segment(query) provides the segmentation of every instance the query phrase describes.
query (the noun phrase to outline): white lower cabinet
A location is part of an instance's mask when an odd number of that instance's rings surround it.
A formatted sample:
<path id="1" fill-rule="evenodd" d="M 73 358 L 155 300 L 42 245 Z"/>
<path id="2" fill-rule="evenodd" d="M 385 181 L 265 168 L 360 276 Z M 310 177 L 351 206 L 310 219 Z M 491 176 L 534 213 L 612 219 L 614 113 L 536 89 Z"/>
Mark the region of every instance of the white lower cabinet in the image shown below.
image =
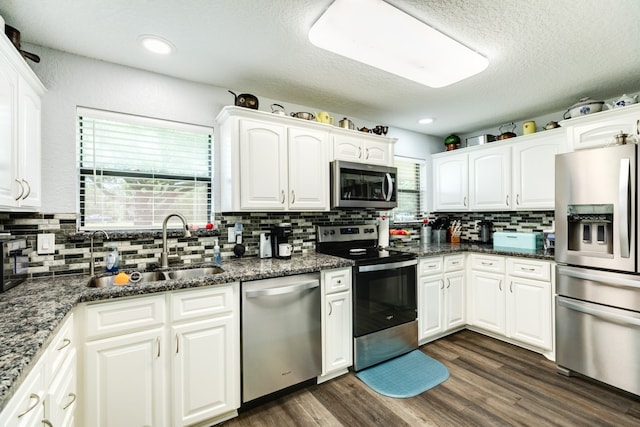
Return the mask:
<path id="1" fill-rule="evenodd" d="M 86 335 L 84 362 L 85 424 L 97 427 L 116 426 L 183 426 L 219 422 L 235 415 L 239 404 L 239 285 L 234 283 L 192 290 L 176 291 L 164 294 L 91 304 L 86 307 L 86 319 L 103 320 L 99 327 L 87 325 L 86 331 L 105 331 Z"/>
<path id="2" fill-rule="evenodd" d="M 422 258 L 419 263 L 418 308 L 419 342 L 423 343 L 442 336 L 456 329 L 464 327 L 466 323 L 465 308 L 465 281 L 464 254 L 452 255 Z"/>
<path id="3" fill-rule="evenodd" d="M 41 427 L 47 424 L 42 422 L 45 418 L 44 413 L 44 401 L 46 394 L 44 380 L 44 366 L 41 358 L 30 371 L 24 382 L 20 385 L 15 394 L 10 400 L 0 414 L 0 426 L 7 427 Z"/>
<path id="4" fill-rule="evenodd" d="M 322 374 L 319 378 L 319 382 L 329 379 L 347 372 L 353 361 L 352 302 L 351 277 L 351 268 L 344 268 L 340 269 L 322 271 L 322 305 L 321 309 L 322 323 Z"/>
<path id="5" fill-rule="evenodd" d="M 552 267 L 550 262 L 524 258 L 517 258 L 489 255 L 471 254 L 471 264 L 469 298 L 469 324 L 482 330 L 512 339 L 553 359 L 553 290 Z"/>

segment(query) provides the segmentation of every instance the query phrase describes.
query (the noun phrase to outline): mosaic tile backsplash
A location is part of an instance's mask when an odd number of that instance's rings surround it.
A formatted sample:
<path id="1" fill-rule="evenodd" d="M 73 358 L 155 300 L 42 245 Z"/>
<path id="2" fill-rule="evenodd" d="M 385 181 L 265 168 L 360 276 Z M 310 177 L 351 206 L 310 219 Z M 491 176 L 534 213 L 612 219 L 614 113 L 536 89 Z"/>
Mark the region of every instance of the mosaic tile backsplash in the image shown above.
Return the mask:
<path id="1" fill-rule="evenodd" d="M 223 260 L 232 256 L 235 243 L 227 241 L 227 229 L 237 222 L 243 223 L 243 243 L 246 248 L 245 256 L 254 257 L 258 255 L 259 232 L 268 231 L 272 225 L 284 222 L 292 224 L 294 255 L 315 251 L 315 229 L 316 225 L 367 223 L 375 222 L 380 213 L 374 210 L 338 210 L 328 212 L 282 213 L 236 213 L 216 214 L 214 231 L 199 230 L 190 238 L 184 238 L 179 230 L 171 227 L 168 234 L 169 261 L 171 266 L 211 262 L 215 239 L 219 239 Z M 31 277 L 50 276 L 65 274 L 89 274 L 91 232 L 77 232 L 76 214 L 45 214 L 0 212 L 0 232 L 9 232 L 14 235 L 26 238 L 30 247 L 37 248 L 37 235 L 43 233 L 55 233 L 55 253 L 47 255 L 38 255 L 35 249 L 29 256 L 30 266 L 28 272 Z M 146 269 L 158 264 L 162 247 L 161 231 L 144 232 L 108 232 L 110 240 L 104 239 L 101 232 L 94 235 L 94 252 L 97 272 L 103 271 L 108 244 L 116 243 L 120 256 L 120 269 Z M 493 221 L 495 231 L 540 231 L 551 229 L 553 225 L 553 211 L 547 212 L 506 212 L 437 214 L 452 220 L 460 220 L 462 224 L 462 240 L 471 241 L 478 240 L 478 232 L 475 227 L 476 221 L 487 220 Z M 392 227 L 410 230 L 409 240 L 420 240 L 420 222 L 391 224 Z M 434 220 L 433 214 L 429 219 Z"/>

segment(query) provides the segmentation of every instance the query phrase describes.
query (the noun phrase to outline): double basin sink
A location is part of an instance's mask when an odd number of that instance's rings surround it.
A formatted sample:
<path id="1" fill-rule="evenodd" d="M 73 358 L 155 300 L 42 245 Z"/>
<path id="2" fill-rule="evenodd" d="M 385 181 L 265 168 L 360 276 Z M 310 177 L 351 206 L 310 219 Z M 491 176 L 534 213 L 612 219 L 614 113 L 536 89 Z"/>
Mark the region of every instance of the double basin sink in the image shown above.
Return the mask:
<path id="1" fill-rule="evenodd" d="M 135 271 L 127 272 L 105 276 L 92 276 L 86 286 L 89 287 L 107 287 L 121 285 L 132 285 L 151 282 L 178 279 L 185 279 L 198 278 L 218 274 L 224 272 L 223 268 L 216 266 L 211 267 L 189 268 L 167 271 L 157 271 L 143 272 Z"/>

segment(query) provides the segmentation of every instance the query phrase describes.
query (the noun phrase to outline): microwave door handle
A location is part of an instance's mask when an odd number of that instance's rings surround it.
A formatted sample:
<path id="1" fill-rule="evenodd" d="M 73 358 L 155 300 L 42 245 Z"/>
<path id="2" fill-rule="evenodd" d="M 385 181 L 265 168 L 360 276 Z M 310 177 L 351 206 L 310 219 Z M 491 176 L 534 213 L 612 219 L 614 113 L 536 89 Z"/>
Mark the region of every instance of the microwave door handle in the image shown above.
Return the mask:
<path id="1" fill-rule="evenodd" d="M 392 178 L 390 173 L 386 173 L 385 176 L 385 182 L 387 183 L 388 191 L 386 194 L 384 190 L 385 186 L 383 186 L 383 196 L 385 200 L 385 201 L 389 202 L 391 200 L 393 192 L 393 183 Z"/>
<path id="2" fill-rule="evenodd" d="M 626 158 L 620 160 L 619 191 L 619 225 L 618 229 L 620 245 L 621 258 L 630 258 L 629 220 L 630 214 L 630 196 L 629 192 L 630 184 L 630 178 L 631 170 L 630 159 Z"/>

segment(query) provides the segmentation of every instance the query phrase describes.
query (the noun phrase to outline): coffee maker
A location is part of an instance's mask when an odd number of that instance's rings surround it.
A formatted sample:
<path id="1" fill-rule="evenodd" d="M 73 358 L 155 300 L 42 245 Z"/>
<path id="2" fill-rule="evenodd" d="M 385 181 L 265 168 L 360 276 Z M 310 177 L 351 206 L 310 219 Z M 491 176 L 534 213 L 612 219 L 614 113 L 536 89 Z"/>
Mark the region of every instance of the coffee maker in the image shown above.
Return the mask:
<path id="1" fill-rule="evenodd" d="M 289 238 L 292 233 L 292 225 L 289 223 L 282 223 L 272 226 L 271 233 L 272 254 L 275 258 L 286 259 L 291 258 L 292 251 L 292 246 L 289 242 Z"/>

